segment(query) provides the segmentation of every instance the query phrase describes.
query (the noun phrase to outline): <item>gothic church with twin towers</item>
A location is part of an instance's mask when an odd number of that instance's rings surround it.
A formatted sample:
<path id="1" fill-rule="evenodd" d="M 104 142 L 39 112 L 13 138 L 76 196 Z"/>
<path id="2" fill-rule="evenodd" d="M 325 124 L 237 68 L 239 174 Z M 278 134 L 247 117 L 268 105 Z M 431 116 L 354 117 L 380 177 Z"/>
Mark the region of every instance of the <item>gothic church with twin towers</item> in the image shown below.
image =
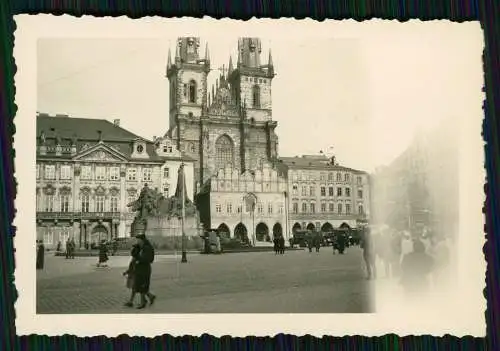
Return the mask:
<path id="1" fill-rule="evenodd" d="M 209 49 L 207 43 L 204 54 L 200 52 L 200 39 L 196 37 L 183 37 L 178 39 L 173 59 L 169 49 L 166 77 L 169 81 L 170 92 L 169 127 L 167 135 L 184 154 L 195 160 L 194 169 L 194 181 L 200 186 L 222 169 L 228 167 L 238 169 L 240 173 L 262 167 L 263 162 L 272 162 L 278 158 L 278 138 L 275 132 L 277 122 L 272 120 L 272 81 L 275 75 L 272 58 L 270 52 L 266 63 L 261 63 L 261 41 L 257 38 L 239 38 L 238 43 L 238 56 L 235 63 L 229 58 L 228 69 L 223 69 L 214 86 L 209 87 L 207 81 L 211 68 Z"/>

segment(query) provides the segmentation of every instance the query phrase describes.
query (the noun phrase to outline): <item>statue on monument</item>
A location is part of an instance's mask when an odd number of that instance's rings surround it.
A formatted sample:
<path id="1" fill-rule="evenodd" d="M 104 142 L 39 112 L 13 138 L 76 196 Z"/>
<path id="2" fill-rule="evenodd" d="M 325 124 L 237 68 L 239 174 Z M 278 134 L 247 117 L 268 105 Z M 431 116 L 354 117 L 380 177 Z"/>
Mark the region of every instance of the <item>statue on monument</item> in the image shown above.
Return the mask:
<path id="1" fill-rule="evenodd" d="M 155 214 L 157 206 L 157 195 L 153 189 L 150 189 L 146 183 L 142 189 L 138 198 L 138 199 L 128 204 L 127 203 L 127 207 L 131 207 L 132 211 L 137 212 L 132 225 L 132 235 L 134 236 L 138 234 L 144 234 L 146 229 L 147 223 L 147 218 Z"/>

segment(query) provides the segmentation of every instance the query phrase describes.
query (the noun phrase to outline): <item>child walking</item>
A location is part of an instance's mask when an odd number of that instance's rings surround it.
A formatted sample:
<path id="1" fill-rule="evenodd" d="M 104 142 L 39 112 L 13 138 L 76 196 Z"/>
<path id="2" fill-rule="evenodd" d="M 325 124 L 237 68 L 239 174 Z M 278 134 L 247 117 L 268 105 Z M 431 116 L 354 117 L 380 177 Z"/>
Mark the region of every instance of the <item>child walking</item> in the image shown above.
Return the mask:
<path id="1" fill-rule="evenodd" d="M 127 277 L 126 283 L 126 287 L 131 290 L 130 298 L 124 305 L 127 307 L 133 307 L 133 302 L 136 294 L 135 285 L 135 269 L 136 261 L 140 253 L 140 245 L 136 244 L 132 246 L 131 255 L 132 257 L 127 270 L 122 274 Z"/>

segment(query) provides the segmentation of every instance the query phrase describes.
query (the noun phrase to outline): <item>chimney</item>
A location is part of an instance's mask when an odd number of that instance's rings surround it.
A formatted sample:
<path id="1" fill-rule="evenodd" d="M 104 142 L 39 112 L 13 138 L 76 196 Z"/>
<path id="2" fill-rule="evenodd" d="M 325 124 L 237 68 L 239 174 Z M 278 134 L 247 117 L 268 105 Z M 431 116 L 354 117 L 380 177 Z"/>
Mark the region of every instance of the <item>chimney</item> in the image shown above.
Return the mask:
<path id="1" fill-rule="evenodd" d="M 98 135 L 98 140 L 101 141 L 102 141 L 102 131 L 100 130 L 97 131 Z"/>
<path id="2" fill-rule="evenodd" d="M 113 124 L 116 126 L 120 126 L 120 119 L 114 119 Z"/>

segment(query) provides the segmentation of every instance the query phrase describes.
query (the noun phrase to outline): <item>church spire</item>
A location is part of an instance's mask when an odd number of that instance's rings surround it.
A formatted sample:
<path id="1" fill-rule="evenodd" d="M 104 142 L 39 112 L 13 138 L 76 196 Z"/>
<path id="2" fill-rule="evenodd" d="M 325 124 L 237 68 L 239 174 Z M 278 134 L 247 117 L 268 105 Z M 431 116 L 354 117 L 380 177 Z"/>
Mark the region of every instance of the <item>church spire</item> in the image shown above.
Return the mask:
<path id="1" fill-rule="evenodd" d="M 210 55 L 209 51 L 208 42 L 206 43 L 205 56 L 205 60 L 206 62 L 210 62 Z"/>
<path id="2" fill-rule="evenodd" d="M 171 58 L 171 50 L 169 47 L 168 54 L 167 69 L 167 70 L 171 68 L 172 63 Z"/>
<path id="3" fill-rule="evenodd" d="M 228 77 L 230 76 L 233 71 L 233 67 L 231 54 L 229 60 L 228 73 Z"/>

